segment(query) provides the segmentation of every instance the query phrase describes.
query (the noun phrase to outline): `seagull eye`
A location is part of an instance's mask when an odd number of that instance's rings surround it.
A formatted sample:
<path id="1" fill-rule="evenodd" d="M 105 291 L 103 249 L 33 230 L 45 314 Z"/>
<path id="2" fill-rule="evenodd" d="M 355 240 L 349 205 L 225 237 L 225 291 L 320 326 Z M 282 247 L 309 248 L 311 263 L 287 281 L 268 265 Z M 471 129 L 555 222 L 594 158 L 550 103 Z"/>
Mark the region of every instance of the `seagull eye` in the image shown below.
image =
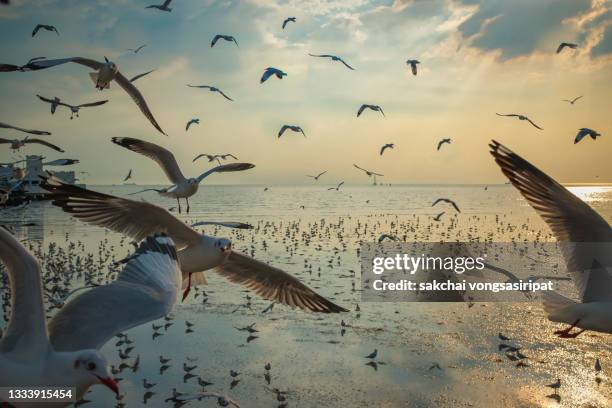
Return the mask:
<path id="1" fill-rule="evenodd" d="M 96 364 L 92 362 L 89 362 L 87 367 L 88 367 L 89 370 L 92 371 L 96 369 Z"/>

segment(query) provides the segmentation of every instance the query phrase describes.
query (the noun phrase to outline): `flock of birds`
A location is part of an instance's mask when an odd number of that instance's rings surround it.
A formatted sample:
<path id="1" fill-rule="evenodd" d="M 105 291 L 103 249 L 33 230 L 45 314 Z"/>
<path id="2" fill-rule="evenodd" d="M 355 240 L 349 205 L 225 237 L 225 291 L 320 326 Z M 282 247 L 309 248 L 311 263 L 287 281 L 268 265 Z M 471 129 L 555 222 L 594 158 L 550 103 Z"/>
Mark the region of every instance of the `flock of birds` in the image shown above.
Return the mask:
<path id="1" fill-rule="evenodd" d="M 121 403 L 115 368 L 111 369 L 100 349 L 115 337 L 121 360 L 130 359 L 131 341 L 124 331 L 163 318 L 165 330 L 173 324 L 170 315 L 179 299 L 185 301 L 192 291 L 206 299 L 197 285 L 206 282 L 204 272 L 210 270 L 272 302 L 269 309 L 277 303 L 317 313 L 347 313 L 347 309 L 322 296 L 291 274 L 234 250 L 233 241 L 197 232 L 194 227 L 205 225 L 238 229 L 253 229 L 252 225 L 239 222 L 201 221 L 188 225 L 160 205 L 101 193 L 67 184 L 50 173 L 41 181 L 53 204 L 80 221 L 109 229 L 139 243 L 129 256 L 110 265 L 105 275 L 99 265 L 90 264 L 89 273 L 75 257 L 62 261 L 58 255 L 54 260 L 64 266 L 70 265 L 73 272 L 65 275 L 44 265 L 6 228 L 0 228 L 0 258 L 6 272 L 3 311 L 8 322 L 0 339 L 0 384 L 62 386 L 68 382 L 75 386 L 80 401 L 93 384 L 102 384 L 114 392 Z M 560 243 L 595 242 L 603 246 L 588 251 L 580 246 L 565 245 L 563 254 L 580 294 L 580 303 L 553 292 L 545 296 L 544 307 L 551 321 L 567 324 L 568 328 L 555 332 L 561 338 L 575 338 L 586 330 L 612 334 L 612 276 L 608 270 L 612 265 L 612 229 L 600 215 L 553 179 L 498 142 L 492 140 L 490 153 L 505 175 L 550 227 L 553 235 Z M 153 191 L 177 201 L 178 213 L 182 212 L 180 198 L 185 200 L 187 214 L 190 210 L 189 198 L 196 194 L 203 179 L 214 173 L 243 171 L 253 168 L 254 164 L 237 162 L 222 164 L 220 160 L 237 159 L 233 154 L 198 154 L 192 161 L 204 158 L 219 165 L 195 177 L 186 178 L 172 152 L 154 143 L 128 137 L 113 137 L 112 143 L 156 162 L 172 185 Z M 108 89 L 113 81 L 127 93 L 154 128 L 165 135 L 143 96 L 133 82 L 151 71 L 129 79 L 120 72 L 116 64 L 105 57 L 103 61 L 80 57 L 53 59 L 35 57 L 24 65 L 0 64 L 0 72 L 38 71 L 69 63 L 81 65 L 94 70 L 89 74 L 97 90 Z M 31 135 L 44 136 L 51 133 L 0 123 L 1 128 L 27 133 L 24 139 L 0 139 L 14 151 L 34 142 L 63 153 L 61 148 Z M 220 406 L 240 405 L 228 395 L 206 391 L 207 381 L 197 378 L 204 391 L 192 395 L 175 391 L 167 401 L 180 405 L 189 401 L 214 397 Z M 104 105 L 107 100 L 74 105 L 63 102 L 59 97 L 36 96 L 50 106 L 53 115 L 58 107 L 68 107 L 72 117 L 82 108 Z M 274 77 L 281 81 L 288 73 L 269 66 L 263 72 L 260 84 Z M 75 293 L 69 278 L 75 275 L 85 280 L 85 291 L 67 301 Z M 594 140 L 601 135 L 590 128 L 581 128 L 575 138 L 575 144 L 588 136 Z M 339 56 L 328 54 L 308 54 L 340 63 L 351 71 L 356 69 Z M 221 40 L 239 45 L 234 35 L 217 34 L 209 45 L 214 48 Z M 281 138 L 287 131 L 307 135 L 299 125 L 283 125 L 276 137 Z M 364 104 L 357 111 L 358 118 L 368 109 L 386 116 L 380 105 Z M 539 130 L 544 130 L 524 114 L 496 114 L 500 116 L 519 118 Z M 448 204 L 460 214 L 459 204 L 448 198 L 439 198 L 431 205 Z M 43 30 L 59 33 L 55 26 L 38 24 L 32 32 L 33 38 Z M 218 93 L 229 101 L 233 100 L 216 87 L 205 85 L 186 85 Z M 146 7 L 171 13 L 171 0 Z M 125 362 L 118 369 L 138 370 L 140 359 L 136 358 L 131 364 Z M 383 362 L 377 361 L 378 349 L 366 357 L 374 368 Z M 285 392 L 272 388 L 281 406 L 286 406 Z M 197 377 L 191 373 L 194 368 L 186 362 L 183 366 L 187 380 Z M 384 175 L 353 164 L 370 178 Z M 44 299 L 57 309 L 49 321 Z M 409 59 L 405 62 L 416 76 L 418 60 Z M 577 48 L 577 44 L 561 43 L 556 52 Z M 396 145 L 387 142 L 380 149 L 380 156 Z M 256 330 L 250 325 L 248 342 L 257 339 Z M 453 140 L 446 137 L 438 142 L 437 151 Z M 143 387 L 150 393 L 155 384 L 143 379 Z M 297 19 L 289 17 L 282 22 L 282 30 Z M 186 123 L 186 131 L 200 120 L 195 118 Z M 309 176 L 317 182 L 328 171 Z M 240 373 L 231 369 L 230 376 L 237 382 Z M 560 380 L 549 386 L 556 391 L 562 386 Z M 76 160 L 60 159 L 59 164 L 73 164 Z M 387 234 L 378 240 L 397 239 L 395 235 Z M 161 327 L 153 324 L 154 334 L 161 335 Z M 328 189 L 339 191 L 344 182 Z M 581 97 L 565 101 L 574 105 Z M 162 367 L 170 361 L 160 356 Z M 440 222 L 443 212 L 432 218 Z M 187 332 L 194 326 L 186 321 Z M 130 51 L 139 53 L 143 45 Z M 520 358 L 516 348 L 512 358 Z M 132 178 L 131 170 L 124 180 Z"/>

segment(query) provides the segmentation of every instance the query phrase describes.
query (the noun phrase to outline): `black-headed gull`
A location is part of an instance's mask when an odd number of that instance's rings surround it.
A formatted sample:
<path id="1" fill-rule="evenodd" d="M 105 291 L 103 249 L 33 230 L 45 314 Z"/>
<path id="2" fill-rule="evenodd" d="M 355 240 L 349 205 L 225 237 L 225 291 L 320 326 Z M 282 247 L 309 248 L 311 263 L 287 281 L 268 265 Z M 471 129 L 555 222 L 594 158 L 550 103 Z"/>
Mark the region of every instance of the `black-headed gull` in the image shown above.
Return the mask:
<path id="1" fill-rule="evenodd" d="M 558 54 L 565 48 L 576 49 L 578 46 L 578 44 L 565 42 L 561 42 L 563 43 L 560 43 L 556 51 L 557 55 Z"/>
<path id="2" fill-rule="evenodd" d="M 497 113 L 495 114 L 499 116 L 510 117 L 515 117 L 522 121 L 528 121 L 531 125 L 540 130 L 544 130 L 542 128 L 537 125 L 530 119 L 527 116 L 519 114 L 501 114 Z"/>
<path id="3" fill-rule="evenodd" d="M 385 150 L 388 149 L 394 149 L 394 144 L 392 143 L 388 143 L 383 145 L 380 150 L 380 155 L 382 156 Z"/>
<path id="4" fill-rule="evenodd" d="M 59 147 L 41 139 L 25 137 L 24 139 L 14 139 L 10 140 L 8 139 L 0 138 L 0 144 L 11 144 L 10 148 L 14 150 L 18 150 L 23 147 L 27 144 L 40 144 L 48 147 L 59 152 L 64 152 L 64 150 Z"/>
<path id="5" fill-rule="evenodd" d="M 238 47 L 238 43 L 234 36 L 229 35 L 225 35 L 217 34 L 213 39 L 210 46 L 211 48 L 215 46 L 219 39 L 222 39 L 229 42 L 234 42 Z"/>
<path id="6" fill-rule="evenodd" d="M 383 110 L 379 105 L 363 104 L 362 104 L 358 110 L 357 113 L 357 117 L 360 117 L 362 113 L 363 113 L 365 109 L 370 109 L 370 110 L 379 112 L 385 117 L 384 111 Z"/>
<path id="7" fill-rule="evenodd" d="M 420 61 L 411 59 L 406 60 L 406 64 L 410 66 L 413 74 L 415 77 L 417 74 L 417 64 L 420 64 Z"/>
<path id="8" fill-rule="evenodd" d="M 305 175 L 308 177 L 312 178 L 316 181 L 318 181 L 319 178 L 323 175 L 327 173 L 327 171 L 324 171 L 315 176 L 311 175 Z"/>
<path id="9" fill-rule="evenodd" d="M 311 54 L 309 53 L 308 55 L 313 57 L 324 58 L 329 58 L 333 61 L 340 62 L 344 65 L 349 69 L 352 70 L 356 70 L 348 64 L 340 57 L 334 55 L 326 54 L 316 55 L 318 54 Z"/>
<path id="10" fill-rule="evenodd" d="M 580 96 L 576 97 L 570 100 L 566 99 L 563 99 L 562 101 L 570 103 L 571 105 L 576 104 L 574 103 L 583 97 L 584 96 Z"/>
<path id="11" fill-rule="evenodd" d="M 284 134 L 286 130 L 290 130 L 297 133 L 302 133 L 305 138 L 306 136 L 303 130 L 300 126 L 292 125 L 283 125 L 279 131 L 277 135 L 277 138 L 279 138 Z"/>
<path id="12" fill-rule="evenodd" d="M 273 75 L 277 77 L 279 79 L 281 79 L 288 74 L 279 69 L 271 67 L 267 67 L 264 71 L 260 80 L 260 84 L 265 82 Z"/>
<path id="13" fill-rule="evenodd" d="M 161 11 L 171 12 L 172 10 L 169 6 L 172 0 L 166 0 L 160 5 L 150 5 L 144 8 L 152 8 L 157 9 Z"/>
<path id="14" fill-rule="evenodd" d="M 74 116 L 79 117 L 79 110 L 84 107 L 91 107 L 100 106 L 107 103 L 109 100 L 104 100 L 88 103 L 77 105 L 71 105 L 67 103 L 61 101 L 61 99 L 57 97 L 52 98 L 54 99 L 47 98 L 37 94 L 36 96 L 41 100 L 51 105 L 51 114 L 54 114 L 58 106 L 62 106 L 66 107 L 71 110 L 71 115 L 70 119 L 73 119 Z"/>
<path id="15" fill-rule="evenodd" d="M 207 89 L 212 92 L 216 92 L 223 96 L 225 98 L 230 101 L 234 101 L 222 91 L 218 88 L 213 86 L 205 85 L 191 85 L 187 84 L 188 87 L 200 88 Z"/>
<path id="16" fill-rule="evenodd" d="M 40 29 L 45 29 L 43 30 L 54 32 L 59 36 L 59 33 L 56 27 L 52 25 L 38 24 L 37 24 L 33 30 L 31 36 L 33 37 L 37 34 Z"/>
<path id="17" fill-rule="evenodd" d="M 594 130 L 587 128 L 581 128 L 577 134 L 575 138 L 574 143 L 575 144 L 581 141 L 584 137 L 589 136 L 595 141 L 597 137 L 601 136 L 601 134 Z"/>
<path id="18" fill-rule="evenodd" d="M 354 167 L 366 173 L 369 177 L 374 176 L 380 176 L 382 177 L 384 175 L 371 171 L 367 170 L 355 164 L 353 164 Z"/>
<path id="19" fill-rule="evenodd" d="M 439 151 L 444 144 L 451 144 L 452 140 L 451 138 L 444 138 L 440 140 L 437 145 L 437 150 Z"/>
<path id="20" fill-rule="evenodd" d="M 433 202 L 431 206 L 433 207 L 437 205 L 438 203 L 443 202 L 444 202 L 453 206 L 457 212 L 461 212 L 458 206 L 453 200 L 446 198 L 438 198 Z"/>
<path id="21" fill-rule="evenodd" d="M 286 25 L 290 22 L 296 22 L 296 17 L 289 17 L 284 20 L 282 25 L 282 29 L 285 29 Z"/>

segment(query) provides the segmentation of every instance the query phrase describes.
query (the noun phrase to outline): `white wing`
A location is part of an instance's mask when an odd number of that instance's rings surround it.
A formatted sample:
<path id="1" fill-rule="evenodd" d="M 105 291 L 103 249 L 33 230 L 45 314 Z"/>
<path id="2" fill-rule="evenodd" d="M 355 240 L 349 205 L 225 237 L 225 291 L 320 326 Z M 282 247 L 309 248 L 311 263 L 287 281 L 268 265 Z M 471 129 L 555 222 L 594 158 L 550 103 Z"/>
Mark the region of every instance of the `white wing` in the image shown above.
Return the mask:
<path id="1" fill-rule="evenodd" d="M 3 336 L 0 340 L 0 354 L 10 352 L 13 357 L 29 361 L 41 359 L 48 350 L 49 342 L 47 336 L 46 324 L 43 306 L 40 271 L 40 267 L 37 261 L 23 246 L 19 241 L 4 228 L 0 228 L 0 259 L 6 268 L 10 282 L 12 312 L 10 320 Z"/>
<path id="2" fill-rule="evenodd" d="M 99 349 L 111 338 L 120 332 L 162 317 L 170 312 L 176 302 L 182 279 L 175 246 L 172 240 L 165 236 L 148 237 L 133 255 L 126 260 L 127 264 L 114 282 L 104 286 L 99 286 L 82 294 L 71 301 L 56 314 L 49 324 L 50 342 L 56 351 L 73 351 L 92 348 Z"/>
<path id="3" fill-rule="evenodd" d="M 43 131 L 26 129 L 15 126 L 0 122 L 0 128 L 11 129 L 17 130 L 23 132 L 36 135 L 51 135 L 51 133 L 46 131 Z"/>
<path id="4" fill-rule="evenodd" d="M 205 178 L 211 174 L 218 172 L 230 172 L 247 170 L 255 167 L 255 165 L 248 163 L 233 163 L 229 164 L 226 164 L 215 167 L 203 173 L 195 179 L 199 183 Z"/>
<path id="5" fill-rule="evenodd" d="M 112 142 L 127 149 L 145 156 L 153 160 L 161 167 L 168 178 L 173 184 L 181 184 L 185 179 L 173 154 L 168 150 L 158 145 L 138 139 L 126 137 L 112 137 Z"/>

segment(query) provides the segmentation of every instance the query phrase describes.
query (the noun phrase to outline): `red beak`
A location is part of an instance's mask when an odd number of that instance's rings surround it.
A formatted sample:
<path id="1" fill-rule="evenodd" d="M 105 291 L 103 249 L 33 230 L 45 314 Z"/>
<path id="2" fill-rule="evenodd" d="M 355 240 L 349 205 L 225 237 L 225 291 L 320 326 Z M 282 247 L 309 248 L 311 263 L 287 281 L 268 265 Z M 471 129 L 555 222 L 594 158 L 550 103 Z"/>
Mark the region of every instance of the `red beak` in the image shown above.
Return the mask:
<path id="1" fill-rule="evenodd" d="M 111 377 L 106 378 L 102 378 L 102 377 L 96 375 L 96 376 L 102 384 L 106 386 L 113 391 L 117 395 L 119 395 L 119 391 L 118 386 L 114 379 L 110 378 Z"/>

